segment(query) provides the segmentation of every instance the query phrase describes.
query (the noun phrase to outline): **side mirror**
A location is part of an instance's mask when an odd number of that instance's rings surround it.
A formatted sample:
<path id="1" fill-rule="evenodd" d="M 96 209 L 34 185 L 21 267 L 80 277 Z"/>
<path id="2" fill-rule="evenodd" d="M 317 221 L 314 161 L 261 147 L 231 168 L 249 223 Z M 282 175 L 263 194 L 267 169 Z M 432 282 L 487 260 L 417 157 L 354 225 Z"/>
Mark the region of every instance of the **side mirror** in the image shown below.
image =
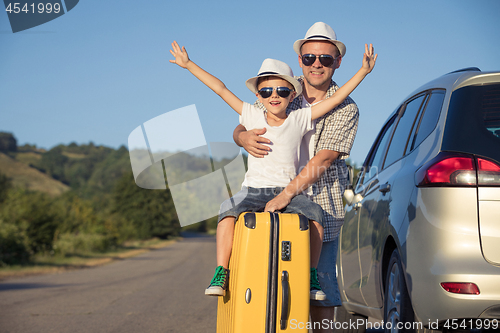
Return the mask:
<path id="1" fill-rule="evenodd" d="M 352 185 L 350 185 L 351 188 L 346 188 L 346 190 L 344 192 L 344 198 L 347 204 L 348 205 L 350 206 L 352 204 L 354 196 L 354 191 L 352 190 Z"/>
<path id="2" fill-rule="evenodd" d="M 353 168 L 349 164 L 348 169 L 348 181 L 349 183 L 346 188 L 344 192 L 344 198 L 348 206 L 355 205 L 359 204 L 363 199 L 363 197 L 360 193 L 356 194 L 353 189 Z M 354 209 L 357 209 L 356 205 Z"/>

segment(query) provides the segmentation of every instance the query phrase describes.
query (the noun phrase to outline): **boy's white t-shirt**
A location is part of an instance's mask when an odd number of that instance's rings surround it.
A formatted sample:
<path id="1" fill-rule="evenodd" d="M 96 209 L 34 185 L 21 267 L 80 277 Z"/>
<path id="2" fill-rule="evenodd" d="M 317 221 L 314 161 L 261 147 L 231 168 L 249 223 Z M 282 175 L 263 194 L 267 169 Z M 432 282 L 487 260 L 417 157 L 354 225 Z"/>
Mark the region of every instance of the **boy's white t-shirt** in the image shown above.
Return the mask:
<path id="1" fill-rule="evenodd" d="M 242 186 L 258 188 L 281 187 L 285 187 L 296 177 L 299 166 L 299 157 L 302 138 L 306 133 L 314 128 L 311 118 L 311 108 L 309 107 L 292 111 L 280 126 L 270 126 L 267 122 L 265 112 L 261 109 L 244 102 L 242 112 L 240 116 L 240 123 L 248 129 L 262 128 L 266 127 L 266 133 L 262 136 L 270 140 L 273 143 L 269 146 L 272 150 L 262 158 L 256 158 L 248 154 L 248 169 Z"/>

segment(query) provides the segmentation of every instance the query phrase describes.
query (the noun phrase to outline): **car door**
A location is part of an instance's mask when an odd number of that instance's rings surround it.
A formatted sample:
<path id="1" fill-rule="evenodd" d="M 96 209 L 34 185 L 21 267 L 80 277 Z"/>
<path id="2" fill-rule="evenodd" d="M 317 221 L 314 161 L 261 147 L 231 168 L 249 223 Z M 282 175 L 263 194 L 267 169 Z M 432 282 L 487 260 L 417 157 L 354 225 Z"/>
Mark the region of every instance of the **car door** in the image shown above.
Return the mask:
<path id="1" fill-rule="evenodd" d="M 343 291 L 348 301 L 360 304 L 367 305 L 361 293 L 362 279 L 360 262 L 359 261 L 359 221 L 367 218 L 363 216 L 361 219 L 361 214 L 369 214 L 369 208 L 373 206 L 370 201 L 365 201 L 365 209 L 359 211 L 360 203 L 355 203 L 352 205 L 347 205 L 344 222 L 340 236 L 340 252 L 339 263 L 341 267 L 341 283 Z M 355 192 L 364 195 L 371 192 L 371 187 L 378 184 L 373 181 L 373 177 L 377 172 L 379 163 L 381 165 L 387 144 L 391 136 L 396 114 L 386 122 L 374 143 L 366 159 L 362 169 L 358 176 L 355 187 Z"/>
<path id="2" fill-rule="evenodd" d="M 397 181 L 398 175 L 405 165 L 404 157 L 407 145 L 418 115 L 427 97 L 425 93 L 417 96 L 405 103 L 399 108 L 395 121 L 395 126 L 385 154 L 381 153 L 379 161 L 375 161 L 374 165 L 376 169 L 364 193 L 359 210 L 359 257 L 361 272 L 361 279 L 360 290 L 366 305 L 370 307 L 379 308 L 383 306 L 383 294 L 378 286 L 382 285 L 381 281 L 382 277 L 381 269 L 383 250 L 387 235 L 396 233 L 399 228 L 391 225 L 400 225 L 404 215 L 411 192 L 407 193 L 401 192 L 394 186 Z M 391 231 L 391 227 L 396 229 Z"/>

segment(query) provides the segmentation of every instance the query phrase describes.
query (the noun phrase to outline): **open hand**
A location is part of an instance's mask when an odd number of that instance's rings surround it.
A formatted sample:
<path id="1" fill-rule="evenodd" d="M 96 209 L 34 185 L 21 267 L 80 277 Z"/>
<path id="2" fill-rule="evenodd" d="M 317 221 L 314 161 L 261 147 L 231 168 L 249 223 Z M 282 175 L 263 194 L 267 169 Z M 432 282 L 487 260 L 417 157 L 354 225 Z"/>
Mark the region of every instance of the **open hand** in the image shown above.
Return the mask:
<path id="1" fill-rule="evenodd" d="M 183 68 L 186 68 L 189 61 L 190 61 L 184 45 L 181 49 L 176 41 L 175 41 L 171 44 L 172 46 L 172 50 L 170 50 L 170 52 L 175 58 L 175 60 L 168 60 L 172 63 L 174 63 L 178 65 Z"/>
<path id="2" fill-rule="evenodd" d="M 369 45 L 365 44 L 365 52 L 363 56 L 362 68 L 366 70 L 367 74 L 371 72 L 373 70 L 378 54 L 374 54 L 374 49 L 372 44 L 371 43 L 369 47 L 367 46 Z"/>
<path id="3" fill-rule="evenodd" d="M 270 140 L 261 136 L 266 132 L 266 127 L 261 129 L 255 129 L 244 131 L 239 134 L 239 139 L 241 144 L 246 151 L 253 156 L 257 158 L 262 158 L 267 155 L 270 148 L 266 144 L 271 144 Z"/>

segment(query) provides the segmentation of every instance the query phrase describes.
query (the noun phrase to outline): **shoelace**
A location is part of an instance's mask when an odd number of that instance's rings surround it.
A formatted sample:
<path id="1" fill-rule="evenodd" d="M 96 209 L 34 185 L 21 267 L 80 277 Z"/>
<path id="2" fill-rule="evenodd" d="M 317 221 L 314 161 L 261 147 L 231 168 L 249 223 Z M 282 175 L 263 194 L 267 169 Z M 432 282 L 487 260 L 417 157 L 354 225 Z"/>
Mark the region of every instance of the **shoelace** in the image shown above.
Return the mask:
<path id="1" fill-rule="evenodd" d="M 213 285 L 219 286 L 223 286 L 225 283 L 227 274 L 225 274 L 225 270 L 222 266 L 218 266 L 220 267 L 217 267 L 215 276 L 213 278 L 210 284 Z"/>
<path id="2" fill-rule="evenodd" d="M 321 285 L 320 287 L 319 281 L 317 276 L 317 272 L 316 269 L 312 268 L 311 269 L 311 279 L 310 277 L 311 283 L 311 289 L 314 289 L 321 290 Z"/>

